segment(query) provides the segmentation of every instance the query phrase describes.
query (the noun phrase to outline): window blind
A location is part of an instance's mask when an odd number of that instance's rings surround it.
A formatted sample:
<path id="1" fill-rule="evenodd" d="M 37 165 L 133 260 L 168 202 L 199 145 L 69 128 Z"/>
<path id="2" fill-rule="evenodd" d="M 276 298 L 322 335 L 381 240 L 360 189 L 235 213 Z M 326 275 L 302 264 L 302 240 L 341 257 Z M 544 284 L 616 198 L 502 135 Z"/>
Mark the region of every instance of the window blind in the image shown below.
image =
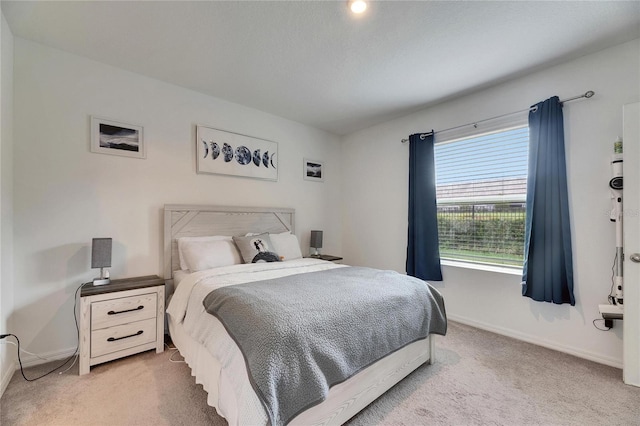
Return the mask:
<path id="1" fill-rule="evenodd" d="M 438 212 L 438 222 L 441 257 L 450 259 L 501 265 L 522 266 L 524 241 L 524 226 L 528 155 L 528 127 L 524 126 L 456 140 L 437 143 L 435 147 L 436 189 Z"/>

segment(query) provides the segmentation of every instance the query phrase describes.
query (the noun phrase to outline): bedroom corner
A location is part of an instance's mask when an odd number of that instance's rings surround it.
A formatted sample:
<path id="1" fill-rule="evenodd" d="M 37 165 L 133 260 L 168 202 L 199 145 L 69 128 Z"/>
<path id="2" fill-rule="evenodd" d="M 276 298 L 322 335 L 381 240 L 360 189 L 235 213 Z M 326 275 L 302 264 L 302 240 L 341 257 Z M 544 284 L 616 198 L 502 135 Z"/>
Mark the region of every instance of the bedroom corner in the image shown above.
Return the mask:
<path id="1" fill-rule="evenodd" d="M 592 88 L 597 94 L 591 99 L 567 104 L 564 108 L 571 219 L 573 228 L 574 266 L 577 302 L 575 307 L 560 307 L 550 304 L 532 304 L 521 296 L 521 276 L 443 265 L 444 282 L 433 282 L 447 300 L 447 312 L 452 320 L 532 342 L 612 366 L 622 367 L 622 327 L 615 327 L 606 333 L 598 330 L 592 324 L 593 319 L 600 318 L 598 304 L 605 303 L 610 284 L 615 235 L 607 211 L 611 208 L 609 191 L 611 144 L 622 131 L 622 106 L 639 100 L 640 39 L 635 39 L 494 86 L 352 134 L 342 139 L 344 164 L 357 164 L 344 170 L 344 254 L 352 264 L 371 265 L 405 271 L 408 192 L 408 147 L 399 141 L 412 133 L 431 128 L 442 129 L 522 109 L 556 92 L 565 98 Z M 367 174 L 365 168 L 385 168 L 386 174 L 378 176 Z M 605 65 L 615 63 L 616 67 Z"/>
<path id="2" fill-rule="evenodd" d="M 334 207 L 340 198 L 341 164 L 339 138 L 326 132 L 250 108 L 199 93 L 17 37 L 15 41 L 15 84 L 14 139 L 22 141 L 15 145 L 14 160 L 15 297 L 16 305 L 14 324 L 26 349 L 36 353 L 58 353 L 77 345 L 73 319 L 73 292 L 78 285 L 94 277 L 88 258 L 92 238 L 102 236 L 113 237 L 113 265 L 110 271 L 113 279 L 157 274 L 162 276 L 162 210 L 165 204 L 176 203 L 293 207 L 300 215 L 295 228 L 303 246 L 307 246 L 310 229 L 324 229 L 327 234 L 326 251 L 341 254 L 341 228 L 340 211 Z M 279 142 L 278 181 L 196 173 L 196 127 L 199 123 Z M 93 115 L 143 126 L 147 158 L 133 158 L 95 153 L 90 150 L 90 123 Z M 304 181 L 300 165 L 305 155 L 325 161 L 326 177 L 322 183 Z M 41 223 L 55 224 L 40 228 Z"/>
<path id="3" fill-rule="evenodd" d="M 364 14 L 352 15 L 345 2 L 150 1 L 94 2 L 0 0 L 0 335 L 0 424 L 187 424 L 195 426 L 310 424 L 362 426 L 389 424 L 553 424 L 636 423 L 640 416 L 639 309 L 607 324 L 597 308 L 614 292 L 611 262 L 620 257 L 611 220 L 612 142 L 624 134 L 623 105 L 634 104 L 635 141 L 640 92 L 640 2 L 451 2 L 371 2 Z M 535 302 L 521 292 L 529 261 L 518 252 L 526 228 L 531 128 L 517 116 L 553 95 L 563 105 L 564 140 L 574 291 L 571 305 Z M 432 145 L 435 186 L 411 192 L 415 166 L 425 170 L 424 160 L 412 162 L 410 139 L 422 133 Z M 438 260 L 438 274 L 413 274 L 407 258 Z M 424 251 L 412 250 L 411 235 L 420 235 L 427 217 L 432 222 Z M 640 170 L 640 149 L 625 151 L 627 167 Z M 634 287 L 624 298 L 640 308 L 640 292 Z M 430 206 L 410 218 L 415 199 Z M 437 179 L 448 174 L 449 194 Z M 554 232 L 556 223 L 545 222 L 545 231 Z"/>
<path id="4" fill-rule="evenodd" d="M 12 33 L 3 14 L 0 23 L 0 160 L 0 322 L 0 332 L 5 333 L 12 329 L 12 315 L 14 307 L 13 272 L 13 99 L 13 47 L 14 41 Z M 15 370 L 15 349 L 8 345 L 0 344 L 0 396 L 3 394 Z"/>

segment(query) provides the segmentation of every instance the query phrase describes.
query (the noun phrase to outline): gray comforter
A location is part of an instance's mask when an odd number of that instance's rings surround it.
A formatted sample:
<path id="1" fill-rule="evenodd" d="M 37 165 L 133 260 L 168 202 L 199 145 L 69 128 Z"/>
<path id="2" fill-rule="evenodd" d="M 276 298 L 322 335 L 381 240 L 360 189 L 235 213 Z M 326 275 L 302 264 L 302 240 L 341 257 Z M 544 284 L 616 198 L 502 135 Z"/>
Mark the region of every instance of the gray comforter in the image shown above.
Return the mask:
<path id="1" fill-rule="evenodd" d="M 387 355 L 432 333 L 444 335 L 446 331 L 446 316 L 442 296 L 424 281 L 395 272 L 357 267 L 346 267 L 230 286 L 214 290 L 203 301 L 206 310 L 220 320 L 239 347 L 245 359 L 251 382 L 266 411 L 272 425 L 286 424 L 302 411 L 323 401 L 333 385 L 340 383 Z"/>

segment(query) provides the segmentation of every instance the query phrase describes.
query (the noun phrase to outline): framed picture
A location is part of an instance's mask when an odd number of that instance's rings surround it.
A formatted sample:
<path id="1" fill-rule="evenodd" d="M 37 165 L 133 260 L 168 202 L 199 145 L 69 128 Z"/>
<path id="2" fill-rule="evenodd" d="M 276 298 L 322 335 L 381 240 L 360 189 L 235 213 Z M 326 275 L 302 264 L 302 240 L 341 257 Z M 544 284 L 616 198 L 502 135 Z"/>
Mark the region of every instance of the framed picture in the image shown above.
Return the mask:
<path id="1" fill-rule="evenodd" d="M 196 126 L 196 163 L 197 173 L 205 173 L 244 177 L 274 181 L 278 181 L 278 143 L 276 142 L 204 126 Z"/>
<path id="2" fill-rule="evenodd" d="M 91 151 L 97 153 L 110 154 L 138 158 L 146 158 L 146 151 L 143 136 L 143 126 L 128 124 L 102 118 L 91 116 Z"/>
<path id="3" fill-rule="evenodd" d="M 305 158 L 303 161 L 303 175 L 305 180 L 320 182 L 324 182 L 324 162 L 320 161 L 308 159 Z"/>

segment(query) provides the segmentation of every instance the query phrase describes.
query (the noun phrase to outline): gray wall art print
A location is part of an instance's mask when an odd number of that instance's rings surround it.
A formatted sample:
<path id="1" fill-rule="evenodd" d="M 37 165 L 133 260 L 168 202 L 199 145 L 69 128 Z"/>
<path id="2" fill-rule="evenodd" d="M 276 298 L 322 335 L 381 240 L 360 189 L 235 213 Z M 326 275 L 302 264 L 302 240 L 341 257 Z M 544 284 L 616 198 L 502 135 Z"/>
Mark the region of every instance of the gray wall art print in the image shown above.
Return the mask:
<path id="1" fill-rule="evenodd" d="M 320 182 L 324 182 L 324 162 L 305 158 L 303 160 L 303 176 L 305 180 Z"/>
<path id="2" fill-rule="evenodd" d="M 278 143 L 276 142 L 198 125 L 196 131 L 196 139 L 197 173 L 206 173 L 245 177 L 276 181 L 278 180 Z"/>
<path id="3" fill-rule="evenodd" d="M 91 120 L 91 152 L 132 157 L 137 158 L 146 158 L 146 151 L 143 136 L 143 127 L 138 125 L 129 124 L 98 117 L 92 115 Z"/>

